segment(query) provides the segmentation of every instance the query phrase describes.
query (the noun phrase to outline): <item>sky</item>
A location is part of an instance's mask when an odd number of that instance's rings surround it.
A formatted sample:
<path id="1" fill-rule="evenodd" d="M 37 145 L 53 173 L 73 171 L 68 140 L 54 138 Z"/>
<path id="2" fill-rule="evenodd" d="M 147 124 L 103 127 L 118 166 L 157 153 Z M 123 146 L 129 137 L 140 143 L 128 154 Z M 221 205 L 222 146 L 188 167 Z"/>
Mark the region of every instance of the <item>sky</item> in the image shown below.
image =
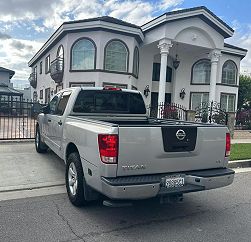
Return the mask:
<path id="1" fill-rule="evenodd" d="M 234 36 L 225 40 L 225 42 L 236 45 L 249 50 L 247 56 L 241 61 L 241 70 L 251 69 L 251 0 L 152 0 L 62 0 L 0 0 L 0 66 L 16 71 L 15 76 L 11 79 L 15 87 L 21 88 L 29 84 L 28 78 L 31 71 L 27 63 L 59 26 L 65 21 L 81 19 L 107 15 L 140 25 L 166 12 L 199 6 L 205 6 L 235 30 Z"/>

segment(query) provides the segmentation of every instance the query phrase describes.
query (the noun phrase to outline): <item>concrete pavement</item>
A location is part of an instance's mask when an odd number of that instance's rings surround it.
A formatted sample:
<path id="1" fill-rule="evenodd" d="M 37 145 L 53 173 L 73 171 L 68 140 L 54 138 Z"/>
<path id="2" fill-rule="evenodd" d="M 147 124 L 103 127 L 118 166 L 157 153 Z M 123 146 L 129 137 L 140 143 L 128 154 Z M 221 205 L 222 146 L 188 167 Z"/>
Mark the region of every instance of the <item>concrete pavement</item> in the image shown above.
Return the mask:
<path id="1" fill-rule="evenodd" d="M 251 172 L 237 173 L 233 184 L 226 187 L 208 191 L 185 194 L 183 203 L 166 204 L 160 205 L 159 201 L 149 200 L 139 201 L 130 207 L 116 208 L 111 208 L 103 206 L 99 203 L 91 203 L 88 207 L 78 208 L 71 205 L 66 194 L 38 197 L 34 198 L 13 200 L 0 202 L 0 242 L 7 242 L 17 241 L 42 242 L 46 241 L 55 242 L 61 241 L 110 242 L 164 242 L 168 241 L 177 242 L 234 242 L 238 241 L 245 242 L 250 242 L 251 234 Z"/>
<path id="2" fill-rule="evenodd" d="M 49 152 L 44 154 L 39 154 L 35 151 L 34 142 L 10 142 L 12 143 L 1 142 L 0 145 L 0 193 L 6 191 L 16 191 L 28 189 L 46 188 L 56 186 L 64 185 L 64 178 L 65 166 L 63 161 L 56 156 L 53 152 Z"/>
<path id="3" fill-rule="evenodd" d="M 44 154 L 39 154 L 35 151 L 34 142 L 1 142 L 0 145 L 0 201 L 4 200 L 45 195 L 64 193 L 66 192 L 64 184 L 65 184 L 64 177 L 65 169 L 65 165 L 63 161 L 57 157 L 54 153 L 50 151 Z M 251 166 L 251 160 L 246 160 L 244 161 L 231 161 L 229 167 L 234 168 L 245 168 Z"/>

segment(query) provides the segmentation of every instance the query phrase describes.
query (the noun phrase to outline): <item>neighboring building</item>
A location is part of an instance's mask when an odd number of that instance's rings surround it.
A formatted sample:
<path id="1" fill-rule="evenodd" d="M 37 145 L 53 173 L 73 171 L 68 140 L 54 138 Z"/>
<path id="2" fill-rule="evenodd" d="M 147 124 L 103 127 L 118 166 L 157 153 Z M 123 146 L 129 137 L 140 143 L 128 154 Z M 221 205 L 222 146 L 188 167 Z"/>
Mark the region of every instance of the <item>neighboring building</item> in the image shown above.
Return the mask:
<path id="1" fill-rule="evenodd" d="M 25 87 L 22 89 L 15 89 L 17 90 L 23 94 L 23 98 L 26 102 L 27 100 L 31 101 L 31 87 Z"/>
<path id="2" fill-rule="evenodd" d="M 193 109 L 203 101 L 214 101 L 221 102 L 223 107 L 230 111 L 235 111 L 237 104 L 240 62 L 246 55 L 247 50 L 227 44 L 223 41 L 232 36 L 235 31 L 205 7 L 194 8 L 165 13 L 140 27 L 108 16 L 63 23 L 29 62 L 32 72 L 30 80 L 34 96 L 40 100 L 47 103 L 54 94 L 60 89 L 75 86 L 112 86 L 131 89 L 137 89 L 146 94 L 150 91 L 150 95 L 144 99 L 147 105 L 153 105 L 164 102 L 174 102 L 189 108 Z"/>
<path id="3" fill-rule="evenodd" d="M 14 76 L 15 72 L 11 70 L 1 67 L 0 68 L 0 83 L 7 85 L 9 87 L 13 88 L 13 86 L 11 82 L 10 81 L 13 76 Z"/>
<path id="4" fill-rule="evenodd" d="M 13 89 L 13 85 L 10 81 L 13 76 L 14 76 L 15 72 L 11 70 L 1 67 L 0 68 L 0 104 L 1 102 L 2 106 L 5 101 L 22 100 L 23 96 L 23 94 L 17 90 Z"/>

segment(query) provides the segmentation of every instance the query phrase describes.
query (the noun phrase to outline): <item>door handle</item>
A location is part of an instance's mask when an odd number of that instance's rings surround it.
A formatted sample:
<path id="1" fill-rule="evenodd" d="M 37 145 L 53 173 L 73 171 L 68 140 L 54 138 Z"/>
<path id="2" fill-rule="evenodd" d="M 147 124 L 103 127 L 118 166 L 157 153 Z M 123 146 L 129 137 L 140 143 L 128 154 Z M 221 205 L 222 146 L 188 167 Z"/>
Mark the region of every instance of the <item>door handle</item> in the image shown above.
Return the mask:
<path id="1" fill-rule="evenodd" d="M 51 119 L 48 119 L 48 122 L 51 122 Z"/>
<path id="2" fill-rule="evenodd" d="M 60 125 L 62 125 L 62 121 L 60 120 L 58 123 L 58 125 L 62 126 Z"/>

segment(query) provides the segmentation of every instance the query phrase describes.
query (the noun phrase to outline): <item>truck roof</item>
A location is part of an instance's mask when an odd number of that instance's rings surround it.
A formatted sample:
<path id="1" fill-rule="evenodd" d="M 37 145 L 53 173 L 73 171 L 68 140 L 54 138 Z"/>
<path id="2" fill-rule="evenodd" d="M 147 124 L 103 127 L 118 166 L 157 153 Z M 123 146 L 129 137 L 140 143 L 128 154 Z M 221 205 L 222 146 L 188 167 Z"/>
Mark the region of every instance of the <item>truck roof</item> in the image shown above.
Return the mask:
<path id="1" fill-rule="evenodd" d="M 66 88 L 63 90 L 75 90 L 79 89 L 84 90 L 103 90 L 106 88 L 104 87 L 69 87 L 71 88 Z M 133 90 L 127 89 L 118 88 L 117 90 L 120 90 L 124 92 L 133 93 L 141 93 L 137 90 Z M 108 91 L 109 90 L 113 90 L 113 88 L 106 87 Z"/>

